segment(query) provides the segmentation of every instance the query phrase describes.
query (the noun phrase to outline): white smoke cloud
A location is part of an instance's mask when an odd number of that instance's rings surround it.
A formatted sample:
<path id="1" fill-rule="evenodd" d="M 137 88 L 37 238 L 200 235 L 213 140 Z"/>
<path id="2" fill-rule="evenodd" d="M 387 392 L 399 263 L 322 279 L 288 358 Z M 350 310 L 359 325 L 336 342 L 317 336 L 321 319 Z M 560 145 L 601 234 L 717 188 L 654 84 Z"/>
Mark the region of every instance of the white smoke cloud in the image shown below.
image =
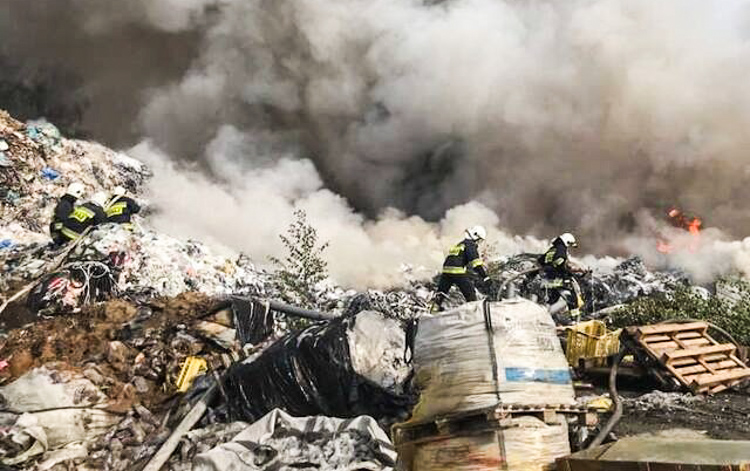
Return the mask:
<path id="1" fill-rule="evenodd" d="M 182 59 L 166 77 L 131 67 L 128 71 L 156 77 L 137 89 L 147 102 L 138 115 L 146 143 L 134 152 L 169 157 L 155 159 L 154 199 L 168 208 L 155 223 L 170 231 L 214 239 L 261 259 L 279 249 L 277 235 L 287 227 L 294 207 L 305 207 L 324 238 L 331 239 L 332 272 L 354 284 L 390 282 L 401 261 L 434 268 L 464 226 L 482 222 L 494 228 L 505 251 L 543 244 L 530 237 L 516 240 L 507 233 L 549 237 L 563 231 L 577 232 L 586 249 L 600 253 L 639 253 L 653 264 L 688 266 L 698 279 L 729 270 L 745 271 L 744 244 L 717 239 L 705 255 L 661 257 L 653 253 L 653 235 L 640 229 L 641 211 L 659 214 L 672 203 L 704 216 L 708 226 L 720 227 L 727 240 L 750 231 L 750 214 L 742 204 L 749 199 L 750 97 L 744 89 L 750 62 L 750 0 L 707 2 L 700 0 L 572 0 L 565 2 L 498 0 L 450 0 L 432 4 L 416 0 L 272 0 L 214 1 L 134 0 L 113 4 L 83 0 L 64 0 L 78 15 L 30 15 L 29 25 L 45 25 L 41 18 L 84 24 L 83 32 L 101 40 L 126 26 L 197 35 L 179 54 Z M 125 36 L 94 54 L 77 54 L 73 64 L 83 71 L 93 70 L 94 59 L 131 47 Z M 90 75 L 89 88 L 115 91 L 126 73 Z M 7 42 L 9 54 L 24 41 Z M 17 8 L 35 10 L 33 1 Z"/>
<path id="2" fill-rule="evenodd" d="M 240 250 L 250 255 L 260 266 L 268 265 L 268 257 L 284 255 L 284 249 L 278 237 L 294 219 L 294 210 L 303 209 L 318 232 L 321 242 L 327 241 L 331 244 L 325 253 L 332 277 L 342 285 L 359 288 L 396 286 L 404 283 L 402 268 L 409 266 L 412 276 L 427 277 L 434 275 L 442 262 L 446 248 L 462 239 L 464 229 L 475 224 L 483 224 L 490 229 L 489 238 L 501 253 L 513 253 L 541 247 L 542 243 L 531 238 L 512 237 L 496 228 L 499 219 L 493 211 L 474 201 L 451 209 L 439 223 L 430 223 L 417 216 L 408 216 L 394 209 L 386 210 L 378 218 L 368 219 L 354 211 L 343 198 L 326 189 L 311 161 L 290 156 L 254 169 L 247 169 L 247 159 L 237 160 L 236 148 L 254 148 L 251 137 L 230 127 L 224 127 L 208 147 L 206 159 L 221 177 L 220 181 L 208 178 L 205 172 L 175 167 L 174 161 L 146 141 L 128 151 L 131 155 L 147 163 L 154 172 L 149 188 L 149 196 L 159 207 L 160 213 L 149 221 L 151 225 L 166 232 L 204 240 L 231 250 Z M 259 153 L 258 158 L 261 162 L 267 157 Z"/>

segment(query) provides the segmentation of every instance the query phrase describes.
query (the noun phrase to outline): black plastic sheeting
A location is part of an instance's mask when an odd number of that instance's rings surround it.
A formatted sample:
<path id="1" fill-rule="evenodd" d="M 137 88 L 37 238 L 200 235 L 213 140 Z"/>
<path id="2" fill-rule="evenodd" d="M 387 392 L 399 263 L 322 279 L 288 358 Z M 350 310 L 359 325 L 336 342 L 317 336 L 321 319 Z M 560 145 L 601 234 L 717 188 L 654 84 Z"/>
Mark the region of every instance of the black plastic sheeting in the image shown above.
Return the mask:
<path id="1" fill-rule="evenodd" d="M 301 331 L 289 334 L 278 341 L 251 363 L 233 365 L 227 372 L 224 381 L 224 387 L 227 397 L 229 414 L 232 420 L 257 421 L 276 407 L 296 416 L 321 415 L 344 418 L 367 414 L 377 419 L 403 415 L 411 405 L 410 398 L 394 394 L 362 378 L 353 370 L 346 332 L 357 317 L 348 317 L 315 324 Z"/>
<path id="2" fill-rule="evenodd" d="M 273 315 L 267 304 L 259 301 L 253 301 L 234 298 L 231 303 L 231 307 L 238 339 L 243 345 L 247 343 L 257 344 L 269 338 L 273 332 L 274 320 Z"/>

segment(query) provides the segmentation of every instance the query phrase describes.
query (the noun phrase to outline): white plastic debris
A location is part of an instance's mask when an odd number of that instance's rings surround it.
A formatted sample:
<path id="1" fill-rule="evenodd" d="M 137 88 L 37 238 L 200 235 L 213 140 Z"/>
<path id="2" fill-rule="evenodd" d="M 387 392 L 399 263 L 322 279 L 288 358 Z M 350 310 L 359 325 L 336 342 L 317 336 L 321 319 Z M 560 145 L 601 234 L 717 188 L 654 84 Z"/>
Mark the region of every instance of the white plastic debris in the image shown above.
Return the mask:
<path id="1" fill-rule="evenodd" d="M 84 377 L 68 370 L 56 370 L 45 367 L 39 367 L 28 372 L 10 384 L 0 388 L 0 393 L 4 400 L 6 409 L 16 412 L 33 412 L 44 409 L 74 407 L 89 407 L 104 402 L 105 396 L 94 384 Z"/>
<path id="2" fill-rule="evenodd" d="M 404 352 L 406 343 L 404 331 L 396 320 L 384 318 L 382 314 L 372 311 L 358 313 L 354 325 L 347 338 L 354 371 L 363 377 L 388 390 L 397 393 L 402 393 L 402 388 L 410 370 L 404 359 Z"/>
<path id="3" fill-rule="evenodd" d="M 271 412 L 239 434 L 232 440 L 196 457 L 192 471 L 266 471 L 284 469 L 312 468 L 333 471 L 367 470 L 378 471 L 392 471 L 396 460 L 396 454 L 387 435 L 370 416 L 361 416 L 353 420 L 324 417 L 293 417 L 277 409 Z"/>

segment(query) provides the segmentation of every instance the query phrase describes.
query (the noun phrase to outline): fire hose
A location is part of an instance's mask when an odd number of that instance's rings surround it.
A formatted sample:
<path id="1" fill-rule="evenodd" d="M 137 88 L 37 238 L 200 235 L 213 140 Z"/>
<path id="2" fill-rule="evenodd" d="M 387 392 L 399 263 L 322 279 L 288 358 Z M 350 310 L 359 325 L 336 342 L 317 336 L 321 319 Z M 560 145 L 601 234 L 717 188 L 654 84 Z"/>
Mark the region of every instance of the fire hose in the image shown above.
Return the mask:
<path id="1" fill-rule="evenodd" d="M 617 376 L 619 365 L 624 357 L 626 352 L 626 347 L 622 346 L 614 360 L 609 376 L 609 393 L 614 405 L 614 410 L 607 422 L 587 448 L 588 449 L 593 448 L 602 444 L 604 440 L 609 434 L 622 417 L 623 411 L 623 404 L 618 394 L 616 383 Z"/>
<path id="2" fill-rule="evenodd" d="M 0 306 L 0 314 L 13 302 L 19 299 L 32 290 L 40 278 L 45 274 L 53 271 L 59 267 L 66 260 L 68 256 L 86 237 L 92 228 L 87 228 L 81 235 L 79 238 L 69 244 L 48 267 L 46 267 L 41 271 L 42 275 L 34 278 L 33 280 L 12 296 L 3 302 Z"/>
<path id="3" fill-rule="evenodd" d="M 287 304 L 272 300 L 260 300 L 255 298 L 236 296 L 232 296 L 232 298 L 239 299 L 252 302 L 257 301 L 266 304 L 270 310 L 279 312 L 291 316 L 304 318 L 312 320 L 331 320 L 338 317 L 332 314 L 289 305 Z"/>

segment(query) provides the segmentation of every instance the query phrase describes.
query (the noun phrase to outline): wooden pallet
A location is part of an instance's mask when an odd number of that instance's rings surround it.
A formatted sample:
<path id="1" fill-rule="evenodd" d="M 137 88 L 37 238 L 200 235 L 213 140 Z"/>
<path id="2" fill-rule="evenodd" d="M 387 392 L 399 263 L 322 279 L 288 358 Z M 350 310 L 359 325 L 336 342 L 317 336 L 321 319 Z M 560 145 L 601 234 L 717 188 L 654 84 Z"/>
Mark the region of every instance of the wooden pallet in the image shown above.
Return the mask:
<path id="1" fill-rule="evenodd" d="M 647 354 L 663 366 L 680 384 L 696 393 L 713 394 L 732 387 L 750 378 L 750 368 L 737 357 L 735 344 L 720 344 L 707 333 L 708 324 L 704 322 L 692 322 L 690 323 L 661 324 L 646 326 L 632 327 L 628 329 L 628 333 Z"/>
<path id="2" fill-rule="evenodd" d="M 596 426 L 599 420 L 598 412 L 595 408 L 586 406 L 561 404 L 555 405 L 546 404 L 534 405 L 514 405 L 508 404 L 454 414 L 422 421 L 408 422 L 394 425 L 391 430 L 395 446 L 406 443 L 418 443 L 426 439 L 433 440 L 437 437 L 447 437 L 460 434 L 502 428 L 508 419 L 523 416 L 533 416 L 548 424 L 557 424 L 563 421 L 575 421 L 580 425 L 590 427 Z"/>

